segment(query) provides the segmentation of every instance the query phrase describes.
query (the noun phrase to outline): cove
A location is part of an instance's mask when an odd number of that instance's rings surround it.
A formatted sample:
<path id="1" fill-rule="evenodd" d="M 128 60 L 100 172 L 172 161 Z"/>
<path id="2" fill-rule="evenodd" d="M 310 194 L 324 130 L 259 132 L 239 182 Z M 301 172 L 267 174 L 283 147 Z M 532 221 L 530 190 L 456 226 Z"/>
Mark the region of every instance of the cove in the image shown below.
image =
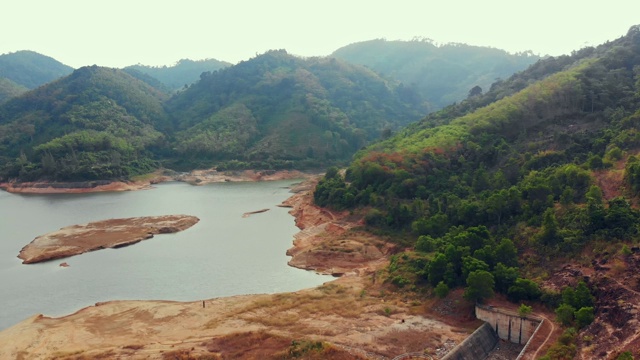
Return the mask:
<path id="1" fill-rule="evenodd" d="M 289 267 L 285 253 L 292 244 L 293 235 L 299 231 L 287 209 L 276 206 L 291 195 L 288 188 L 294 181 L 220 183 L 198 186 L 181 183 L 163 183 L 150 190 L 126 192 L 83 194 L 21 195 L 0 192 L 0 305 L 0 331 L 39 312 L 47 316 L 62 316 L 99 302 L 113 300 L 167 300 L 188 301 L 244 294 L 288 292 L 319 285 L 333 278 Z M 125 248 L 100 250 L 76 256 L 38 264 L 23 265 L 16 256 L 22 247 L 38 236 L 65 226 L 112 218 L 162 215 L 183 214 L 198 216 L 200 223 L 180 233 L 161 235 Z M 270 210 L 243 218 L 245 213 L 262 209 Z M 61 268 L 60 262 L 67 262 L 71 267 Z"/>

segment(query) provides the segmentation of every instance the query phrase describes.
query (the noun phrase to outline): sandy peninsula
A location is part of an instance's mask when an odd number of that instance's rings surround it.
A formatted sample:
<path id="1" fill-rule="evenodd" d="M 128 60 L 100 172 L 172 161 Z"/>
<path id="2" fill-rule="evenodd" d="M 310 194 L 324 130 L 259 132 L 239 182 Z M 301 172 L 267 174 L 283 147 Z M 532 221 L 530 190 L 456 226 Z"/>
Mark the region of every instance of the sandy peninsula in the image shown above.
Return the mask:
<path id="1" fill-rule="evenodd" d="M 18 256 L 26 264 L 34 263 L 67 257 L 105 248 L 116 248 L 130 245 L 152 237 L 156 234 L 174 233 L 187 229 L 200 221 L 197 217 L 185 215 L 166 215 L 164 216 L 153 216 L 104 220 L 81 225 L 68 226 L 56 231 L 36 237 L 32 242 L 22 248 Z"/>

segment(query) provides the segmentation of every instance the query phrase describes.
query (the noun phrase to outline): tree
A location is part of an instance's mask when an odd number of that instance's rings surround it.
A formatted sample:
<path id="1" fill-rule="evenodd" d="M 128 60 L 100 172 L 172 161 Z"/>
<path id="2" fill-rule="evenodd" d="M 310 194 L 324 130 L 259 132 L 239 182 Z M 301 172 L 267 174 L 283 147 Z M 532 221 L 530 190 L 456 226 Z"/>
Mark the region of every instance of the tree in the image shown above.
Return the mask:
<path id="1" fill-rule="evenodd" d="M 465 256 L 462 260 L 462 274 L 463 278 L 467 278 L 470 273 L 476 271 L 483 270 L 489 272 L 489 265 L 483 261 L 471 256 Z"/>
<path id="2" fill-rule="evenodd" d="M 517 278 L 513 285 L 509 287 L 507 292 L 508 296 L 512 301 L 531 300 L 537 300 L 541 295 L 541 291 L 537 283 L 531 280 L 522 278 Z"/>
<path id="3" fill-rule="evenodd" d="M 557 320 L 565 326 L 570 326 L 573 322 L 575 310 L 571 305 L 567 304 L 561 304 L 555 311 L 557 318 Z"/>
<path id="4" fill-rule="evenodd" d="M 487 271 L 479 270 L 470 273 L 466 280 L 468 286 L 465 290 L 464 294 L 464 298 L 468 300 L 480 303 L 494 295 L 494 287 L 495 283 L 493 275 Z"/>
<path id="5" fill-rule="evenodd" d="M 443 281 L 444 277 L 447 267 L 448 262 L 445 255 L 442 253 L 436 253 L 434 259 L 429 263 L 428 270 L 428 281 L 434 286 Z"/>
<path id="6" fill-rule="evenodd" d="M 582 307 L 574 313 L 575 318 L 578 328 L 582 328 L 592 323 L 595 318 L 594 312 L 594 308 L 592 307 Z"/>
<path id="7" fill-rule="evenodd" d="M 508 267 L 502 263 L 498 263 L 495 267 L 493 272 L 495 281 L 495 287 L 497 291 L 501 293 L 506 294 L 508 290 L 515 282 L 519 277 L 519 270 L 515 267 Z"/>
<path id="8" fill-rule="evenodd" d="M 585 282 L 581 281 L 577 285 L 574 294 L 574 301 L 571 305 L 579 309 L 585 307 L 594 307 L 594 297 L 591 293 Z"/>
<path id="9" fill-rule="evenodd" d="M 524 317 L 525 317 L 532 313 L 533 310 L 531 306 L 528 306 L 524 304 L 521 304 L 518 310 L 518 312 L 519 316 Z"/>
<path id="10" fill-rule="evenodd" d="M 496 263 L 502 263 L 507 266 L 518 266 L 518 261 L 517 250 L 511 239 L 503 238 L 498 245 L 495 250 L 495 259 Z"/>
<path id="11" fill-rule="evenodd" d="M 543 213 L 542 230 L 539 235 L 539 240 L 542 244 L 547 245 L 555 245 L 561 240 L 558 231 L 558 222 L 556 218 L 554 208 L 549 208 Z"/>

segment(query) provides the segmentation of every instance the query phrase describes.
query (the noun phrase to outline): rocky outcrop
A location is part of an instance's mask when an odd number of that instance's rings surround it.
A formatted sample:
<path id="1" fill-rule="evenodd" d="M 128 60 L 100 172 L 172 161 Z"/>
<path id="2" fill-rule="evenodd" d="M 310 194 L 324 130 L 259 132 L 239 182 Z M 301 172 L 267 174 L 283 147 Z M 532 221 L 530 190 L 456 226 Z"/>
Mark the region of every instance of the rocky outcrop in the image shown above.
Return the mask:
<path id="1" fill-rule="evenodd" d="M 174 233 L 187 229 L 200 221 L 197 217 L 185 215 L 168 215 L 164 216 L 155 216 L 104 220 L 81 225 L 75 225 L 66 227 L 54 232 L 39 236 L 21 250 L 18 256 L 26 264 L 34 263 L 76 255 L 95 250 L 107 248 L 116 248 L 130 245 L 152 237 L 156 234 Z"/>

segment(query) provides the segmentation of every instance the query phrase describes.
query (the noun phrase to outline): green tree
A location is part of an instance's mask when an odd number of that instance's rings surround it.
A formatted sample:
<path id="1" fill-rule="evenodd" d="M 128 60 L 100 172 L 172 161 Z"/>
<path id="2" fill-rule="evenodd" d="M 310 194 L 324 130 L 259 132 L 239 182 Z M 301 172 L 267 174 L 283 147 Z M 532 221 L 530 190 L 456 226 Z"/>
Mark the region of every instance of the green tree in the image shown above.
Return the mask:
<path id="1" fill-rule="evenodd" d="M 594 321 L 595 317 L 594 312 L 594 308 L 592 307 L 582 307 L 574 313 L 575 318 L 578 328 L 582 328 L 590 324 Z"/>
<path id="2" fill-rule="evenodd" d="M 565 326 L 569 326 L 573 323 L 575 310 L 571 305 L 567 304 L 562 304 L 555 310 L 556 316 L 558 321 Z"/>
<path id="3" fill-rule="evenodd" d="M 548 208 L 543 215 L 542 227 L 541 231 L 539 235 L 539 240 L 542 244 L 547 245 L 554 245 L 561 241 L 559 234 L 559 227 L 558 222 L 556 218 L 554 208 Z"/>
<path id="4" fill-rule="evenodd" d="M 508 267 L 502 263 L 498 263 L 495 267 L 493 271 L 495 282 L 495 287 L 498 292 L 505 294 L 507 294 L 508 289 L 512 286 L 519 277 L 519 270 L 515 267 Z"/>
<path id="5" fill-rule="evenodd" d="M 428 269 L 428 281 L 434 286 L 443 281 L 447 267 L 448 262 L 446 256 L 442 253 L 436 253 L 433 259 L 429 264 Z"/>
<path id="6" fill-rule="evenodd" d="M 513 301 L 531 300 L 535 300 L 539 299 L 541 295 L 541 291 L 537 283 L 531 280 L 522 278 L 517 278 L 513 285 L 509 287 L 507 293 L 509 298 Z"/>
<path id="7" fill-rule="evenodd" d="M 471 256 L 465 256 L 462 260 L 462 274 L 463 278 L 467 278 L 470 273 L 481 270 L 489 272 L 489 265 L 483 261 L 475 258 Z"/>
<path id="8" fill-rule="evenodd" d="M 500 242 L 495 249 L 495 259 L 496 263 L 502 263 L 507 266 L 518 266 L 518 260 L 517 249 L 511 240 L 504 237 Z"/>
<path id="9" fill-rule="evenodd" d="M 479 270 L 470 273 L 466 280 L 467 286 L 464 292 L 464 298 L 468 300 L 480 303 L 494 295 L 494 290 L 495 282 L 492 274 L 487 271 Z"/>
<path id="10" fill-rule="evenodd" d="M 531 314 L 533 310 L 531 306 L 528 306 L 524 304 L 521 304 L 518 310 L 518 312 L 519 316 L 524 317 L 525 317 Z"/>
<path id="11" fill-rule="evenodd" d="M 581 281 L 577 285 L 574 294 L 574 302 L 570 303 L 573 306 L 578 309 L 585 307 L 593 307 L 595 298 L 591 293 L 585 282 Z"/>

